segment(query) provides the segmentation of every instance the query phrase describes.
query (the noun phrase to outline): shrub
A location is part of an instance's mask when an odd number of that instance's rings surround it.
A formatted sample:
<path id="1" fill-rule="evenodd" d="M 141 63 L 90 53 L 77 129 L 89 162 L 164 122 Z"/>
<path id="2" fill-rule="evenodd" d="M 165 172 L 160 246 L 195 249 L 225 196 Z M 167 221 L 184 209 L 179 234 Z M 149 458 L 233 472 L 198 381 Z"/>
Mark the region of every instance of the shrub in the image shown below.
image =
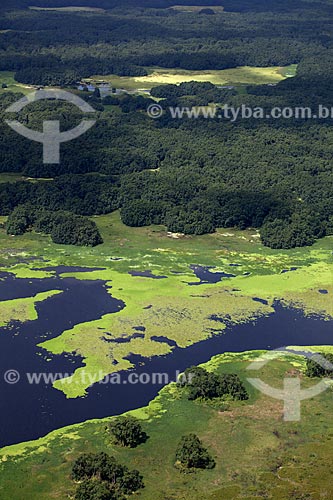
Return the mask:
<path id="1" fill-rule="evenodd" d="M 20 205 L 14 209 L 8 218 L 6 225 L 7 234 L 16 235 L 22 235 L 30 228 L 34 227 L 36 231 L 47 234 L 51 234 L 52 242 L 60 244 L 65 244 L 83 246 L 94 246 L 103 243 L 101 235 L 95 222 L 86 217 L 77 215 L 64 211 L 51 211 L 40 209 L 35 209 L 29 205 Z"/>

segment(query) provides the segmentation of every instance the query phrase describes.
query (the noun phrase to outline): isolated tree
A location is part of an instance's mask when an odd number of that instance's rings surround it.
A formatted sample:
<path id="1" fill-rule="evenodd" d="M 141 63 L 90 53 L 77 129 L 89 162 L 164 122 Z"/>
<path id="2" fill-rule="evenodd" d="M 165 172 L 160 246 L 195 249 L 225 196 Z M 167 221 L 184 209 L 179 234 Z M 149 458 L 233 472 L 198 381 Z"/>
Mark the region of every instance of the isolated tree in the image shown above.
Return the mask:
<path id="1" fill-rule="evenodd" d="M 90 246 L 94 247 L 104 242 L 95 222 L 84 217 L 68 214 L 68 216 L 60 223 L 53 226 L 51 233 L 52 242 L 59 244 L 64 244 L 82 246 Z"/>
<path id="2" fill-rule="evenodd" d="M 114 439 L 117 444 L 124 446 L 133 448 L 146 441 L 148 438 L 147 434 L 143 430 L 141 424 L 138 419 L 130 416 L 126 417 L 118 417 L 115 421 L 111 422 L 109 426 L 110 432 Z"/>
<path id="3" fill-rule="evenodd" d="M 208 451 L 203 445 L 199 438 L 195 434 L 191 434 L 183 436 L 180 441 L 176 451 L 176 466 L 187 469 L 197 468 L 204 469 L 212 469 L 215 465 L 215 461 Z"/>

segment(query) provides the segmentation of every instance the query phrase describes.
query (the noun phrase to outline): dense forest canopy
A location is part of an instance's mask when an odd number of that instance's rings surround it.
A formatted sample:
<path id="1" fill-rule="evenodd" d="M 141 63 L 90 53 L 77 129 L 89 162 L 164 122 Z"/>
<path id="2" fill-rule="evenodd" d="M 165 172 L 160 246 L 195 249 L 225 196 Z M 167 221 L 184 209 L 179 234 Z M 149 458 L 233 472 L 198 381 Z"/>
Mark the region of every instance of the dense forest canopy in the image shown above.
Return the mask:
<path id="1" fill-rule="evenodd" d="M 192 70 L 222 69 L 245 65 L 254 66 L 284 66 L 311 58 L 316 58 L 325 51 L 332 49 L 332 22 L 329 13 L 333 11 L 333 6 L 329 4 L 306 3 L 306 10 L 301 7 L 286 10 L 280 2 L 273 2 L 281 8 L 277 13 L 266 3 L 265 13 L 255 9 L 250 12 L 217 12 L 213 15 L 201 15 L 197 12 L 181 12 L 171 9 L 154 8 L 144 9 L 136 5 L 127 10 L 123 4 L 102 14 L 98 12 L 49 12 L 24 9 L 4 12 L 0 20 L 0 70 L 12 70 L 17 72 L 17 80 L 26 83 L 59 84 L 59 73 L 64 75 L 63 85 L 69 84 L 68 78 L 76 79 L 96 74 L 145 75 L 147 66 L 177 67 Z M 58 2 L 48 5 L 62 5 Z"/>
<path id="2" fill-rule="evenodd" d="M 101 97 L 76 91 L 97 109 L 97 125 L 77 141 L 62 146 L 61 165 L 42 165 L 41 146 L 16 135 L 4 122 L 6 107 L 20 96 L 4 92 L 0 98 L 0 148 L 2 157 L 0 172 L 21 172 L 27 176 L 54 179 L 49 182 L 0 184 L 0 213 L 9 215 L 16 206 L 32 203 L 44 210 L 63 210 L 85 216 L 108 213 L 120 208 L 123 220 L 127 225 L 140 226 L 155 223 L 165 224 L 171 231 L 197 235 L 210 232 L 219 227 L 261 228 L 263 242 L 273 248 L 300 246 L 313 243 L 316 238 L 333 233 L 332 120 L 239 120 L 234 123 L 214 119 L 174 120 L 168 110 L 169 106 L 185 106 L 215 104 L 261 106 L 267 110 L 275 106 L 332 106 L 333 46 L 333 5 L 328 2 L 231 2 L 188 2 L 175 2 L 179 5 L 223 5 L 226 12 L 203 13 L 197 12 L 180 12 L 168 8 L 174 3 L 167 1 L 127 4 L 109 0 L 73 1 L 69 4 L 109 9 L 105 13 L 32 11 L 27 8 L 32 2 L 10 2 L 11 10 L 5 10 L 0 18 L 0 70 L 14 71 L 19 82 L 37 85 L 74 86 L 79 79 L 95 74 L 146 75 L 148 67 L 156 65 L 171 68 L 214 70 L 241 66 L 282 66 L 298 63 L 297 77 L 285 80 L 276 86 L 250 86 L 244 91 L 221 89 L 209 84 L 190 83 L 157 87 L 152 92 L 165 110 L 161 120 L 150 120 L 145 111 L 150 100 L 141 96 Z M 40 103 L 26 107 L 19 117 L 32 128 L 40 128 L 42 120 L 59 117 L 64 130 L 76 125 L 81 117 L 66 103 Z M 67 6 L 68 1 L 33 1 L 36 6 Z"/>

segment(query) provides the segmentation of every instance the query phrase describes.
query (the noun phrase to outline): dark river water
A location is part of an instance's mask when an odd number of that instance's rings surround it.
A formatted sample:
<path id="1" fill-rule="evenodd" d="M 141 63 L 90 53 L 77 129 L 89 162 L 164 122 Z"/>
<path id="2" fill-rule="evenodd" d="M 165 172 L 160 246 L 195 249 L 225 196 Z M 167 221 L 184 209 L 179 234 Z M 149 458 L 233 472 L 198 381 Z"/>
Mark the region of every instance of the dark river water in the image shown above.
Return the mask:
<path id="1" fill-rule="evenodd" d="M 0 329 L 0 446 L 7 445 L 38 438 L 55 429 L 89 419 L 110 416 L 143 406 L 156 396 L 162 385 L 156 384 L 95 384 L 88 391 L 88 397 L 67 400 L 64 394 L 45 384 L 29 384 L 25 373 L 72 373 L 74 369 L 83 365 L 81 357 L 71 355 L 50 356 L 52 361 L 47 361 L 46 351 L 35 346 L 40 342 L 57 336 L 75 324 L 100 318 L 104 314 L 118 311 L 126 305 L 109 294 L 103 281 L 83 281 L 70 278 L 62 279 L 58 276 L 40 280 L 16 279 L 10 275 L 2 274 L 0 282 L 0 300 L 26 297 L 49 290 L 59 289 L 64 292 L 37 305 L 38 320 L 24 323 L 13 323 L 8 327 Z M 276 313 L 248 324 L 235 326 L 221 334 L 184 349 L 174 348 L 172 354 L 145 360 L 138 356 L 130 357 L 136 366 L 135 373 L 167 373 L 173 381 L 177 370 L 182 371 L 192 365 L 207 361 L 214 355 L 229 351 L 235 352 L 254 349 L 272 349 L 287 345 L 304 345 L 333 344 L 333 321 L 324 321 L 314 318 L 306 318 L 298 311 L 284 308 L 276 303 Z M 4 382 L 4 372 L 14 369 L 21 373 L 21 380 L 14 386 Z M 215 326 L 218 330 L 219 322 L 217 317 Z M 163 336 L 155 339 L 163 342 Z M 125 373 L 123 379 L 128 379 Z"/>

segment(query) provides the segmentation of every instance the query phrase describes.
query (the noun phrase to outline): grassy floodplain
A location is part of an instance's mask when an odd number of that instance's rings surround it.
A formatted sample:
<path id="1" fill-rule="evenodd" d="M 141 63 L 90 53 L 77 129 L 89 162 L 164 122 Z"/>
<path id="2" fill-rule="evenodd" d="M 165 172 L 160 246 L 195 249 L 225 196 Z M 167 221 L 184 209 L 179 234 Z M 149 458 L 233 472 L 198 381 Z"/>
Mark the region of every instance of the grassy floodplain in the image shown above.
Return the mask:
<path id="1" fill-rule="evenodd" d="M 195 81 L 202 82 L 210 82 L 216 85 L 262 84 L 277 83 L 285 79 L 286 75 L 295 76 L 297 65 L 293 65 L 285 68 L 277 67 L 260 68 L 258 67 L 240 67 L 231 69 L 210 71 L 192 71 L 180 69 L 168 69 L 156 67 L 148 67 L 145 69 L 149 72 L 149 76 L 135 77 L 120 77 L 116 75 L 112 75 L 104 76 L 96 75 L 86 80 L 97 83 L 101 81 L 110 83 L 114 87 L 129 90 L 141 89 L 148 90 L 156 86 L 164 84 L 179 84 L 183 82 Z"/>
<path id="2" fill-rule="evenodd" d="M 112 296 L 123 301 L 127 306 L 120 312 L 106 315 L 95 321 L 75 325 L 58 337 L 44 342 L 40 346 L 55 355 L 67 352 L 76 352 L 84 358 L 85 367 L 77 369 L 70 380 L 57 381 L 54 386 L 71 398 L 83 396 L 87 390 L 86 381 L 81 375 L 82 369 L 95 377 L 98 372 L 100 377 L 132 366 L 127 356 L 132 353 L 147 357 L 169 353 L 172 349 L 168 342 L 157 342 L 151 337 L 162 336 L 174 341 L 178 347 L 184 348 L 224 330 L 228 325 L 248 322 L 273 313 L 273 304 L 275 300 L 297 308 L 309 315 L 319 315 L 325 319 L 333 317 L 332 299 L 333 286 L 332 236 L 319 241 L 312 247 L 287 251 L 273 250 L 263 247 L 256 231 L 219 230 L 214 234 L 197 237 L 180 237 L 167 233 L 164 227 L 128 228 L 121 223 L 119 212 L 95 218 L 104 238 L 104 244 L 95 248 L 83 248 L 54 245 L 47 236 L 30 233 L 18 238 L 8 237 L 4 230 L 0 231 L 1 265 L 0 270 L 9 271 L 18 277 L 39 278 L 52 275 L 52 271 L 38 271 L 31 269 L 60 265 L 106 268 L 101 271 L 62 274 L 80 279 L 104 279 Z M 199 281 L 189 267 L 193 265 L 214 266 L 216 270 L 235 275 L 216 284 L 206 284 L 194 287 L 187 284 Z M 165 279 L 153 279 L 130 275 L 129 271 L 149 270 Z M 127 343 L 106 342 L 102 339 L 106 334 L 110 340 L 122 337 L 131 339 Z M 138 326 L 143 326 L 145 330 L 144 338 L 132 338 Z M 40 258 L 32 263 L 16 263 L 29 256 Z M 222 319 L 219 323 L 211 319 L 213 314 Z M 261 298 L 264 304 L 252 299 Z M 319 293 L 324 289 L 327 293 Z"/>
<path id="3" fill-rule="evenodd" d="M 129 413 L 141 419 L 145 430 L 150 437 L 147 442 L 133 450 L 112 445 L 107 429 L 108 419 L 91 421 L 56 431 L 37 441 L 4 448 L 0 451 L 1 497 L 5 500 L 21 500 L 23 490 L 25 500 L 32 500 L 36 498 L 64 500 L 73 496 L 75 487 L 70 478 L 71 464 L 81 453 L 105 451 L 130 468 L 138 468 L 144 477 L 145 488 L 134 496 L 143 500 L 245 500 L 256 500 L 263 498 L 278 500 L 331 498 L 332 470 L 327 465 L 330 461 L 333 451 L 331 422 L 332 408 L 332 390 L 330 389 L 316 397 L 302 402 L 302 418 L 300 422 L 284 422 L 282 418 L 283 403 L 263 395 L 251 387 L 246 381 L 248 365 L 263 352 L 248 352 L 237 354 L 227 354 L 216 356 L 203 366 L 210 371 L 238 373 L 246 385 L 250 395 L 249 401 L 213 406 L 209 403 L 188 401 L 184 394 L 173 384 L 166 386 L 149 406 Z M 176 446 L 181 436 L 191 432 L 197 433 L 216 459 L 216 469 L 188 474 L 183 474 L 174 468 Z M 303 387 L 313 386 L 317 381 L 307 379 L 302 375 L 305 365 L 305 358 L 292 354 L 286 358 L 272 361 L 255 374 L 273 387 L 281 387 L 284 374 L 296 371 L 301 374 Z"/>

